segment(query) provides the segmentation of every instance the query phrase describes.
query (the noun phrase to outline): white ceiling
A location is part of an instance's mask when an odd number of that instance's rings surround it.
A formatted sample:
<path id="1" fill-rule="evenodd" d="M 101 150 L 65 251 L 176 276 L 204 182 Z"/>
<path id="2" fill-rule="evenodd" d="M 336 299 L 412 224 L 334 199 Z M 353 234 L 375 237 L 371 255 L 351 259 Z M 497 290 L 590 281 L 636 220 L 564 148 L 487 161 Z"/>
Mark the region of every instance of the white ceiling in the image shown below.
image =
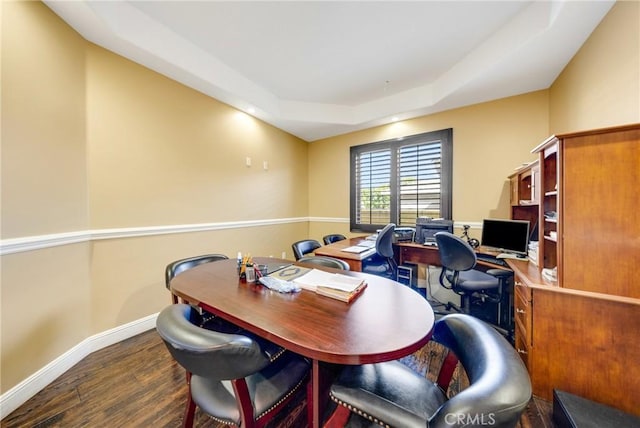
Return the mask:
<path id="1" fill-rule="evenodd" d="M 67 1 L 45 0 L 46 5 L 88 40 L 241 110 L 255 109 L 253 115 L 307 141 L 312 141 L 389 122 L 394 117 L 401 120 L 472 104 L 548 88 L 613 5 L 613 0 L 587 1 L 299 1 Z"/>

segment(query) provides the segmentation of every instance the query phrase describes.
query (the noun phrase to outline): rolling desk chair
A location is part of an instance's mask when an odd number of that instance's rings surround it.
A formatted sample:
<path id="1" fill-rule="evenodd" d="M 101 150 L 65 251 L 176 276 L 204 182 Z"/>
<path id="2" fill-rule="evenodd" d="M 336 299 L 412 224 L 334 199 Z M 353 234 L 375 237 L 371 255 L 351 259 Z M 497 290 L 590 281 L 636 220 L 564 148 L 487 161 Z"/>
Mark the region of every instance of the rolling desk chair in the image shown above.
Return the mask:
<path id="1" fill-rule="evenodd" d="M 453 309 L 459 312 L 471 314 L 471 297 L 478 297 L 484 302 L 500 303 L 505 292 L 508 280 L 513 275 L 512 271 L 500 269 L 490 269 L 484 272 L 475 269 L 477 258 L 475 251 L 469 244 L 460 238 L 448 232 L 437 232 L 435 238 L 437 243 L 442 266 L 440 277 L 440 283 L 443 287 L 451 290 L 462 297 L 460 307 L 450 302 L 446 305 L 448 310 Z M 511 332 L 494 325 L 502 334 L 510 338 Z"/>
<path id="2" fill-rule="evenodd" d="M 394 233 L 396 225 L 393 223 L 389 223 L 378 233 L 375 244 L 376 254 L 378 261 L 372 259 L 363 265 L 363 272 L 370 273 L 375 275 L 387 277 L 393 280 L 397 280 L 397 264 L 394 258 L 393 245 Z"/>

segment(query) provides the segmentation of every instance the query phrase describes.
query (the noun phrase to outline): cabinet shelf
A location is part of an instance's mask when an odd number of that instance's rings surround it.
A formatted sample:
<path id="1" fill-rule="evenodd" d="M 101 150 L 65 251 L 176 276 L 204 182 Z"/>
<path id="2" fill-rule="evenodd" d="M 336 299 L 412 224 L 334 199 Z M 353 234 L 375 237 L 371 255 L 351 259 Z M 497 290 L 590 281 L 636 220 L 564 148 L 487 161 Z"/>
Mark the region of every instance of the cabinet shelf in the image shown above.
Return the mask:
<path id="1" fill-rule="evenodd" d="M 557 196 L 558 193 L 557 190 L 553 190 L 555 191 L 551 191 L 545 192 L 545 196 Z"/>
<path id="2" fill-rule="evenodd" d="M 554 238 L 548 235 L 545 235 L 544 238 L 545 240 L 550 241 L 555 243 L 556 241 L 557 243 L 557 238 Z"/>
<path id="3" fill-rule="evenodd" d="M 557 223 L 557 219 L 553 218 L 545 218 L 545 220 L 544 221 L 548 223 Z"/>

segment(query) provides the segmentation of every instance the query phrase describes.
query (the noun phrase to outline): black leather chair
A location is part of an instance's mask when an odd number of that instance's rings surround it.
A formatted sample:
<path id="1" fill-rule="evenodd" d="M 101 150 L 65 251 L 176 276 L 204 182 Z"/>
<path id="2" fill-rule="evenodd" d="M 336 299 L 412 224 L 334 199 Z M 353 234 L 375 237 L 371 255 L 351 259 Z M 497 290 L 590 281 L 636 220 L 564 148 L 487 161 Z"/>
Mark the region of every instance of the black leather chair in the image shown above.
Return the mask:
<path id="1" fill-rule="evenodd" d="M 477 258 L 474 249 L 466 242 L 460 238 L 448 232 L 437 232 L 435 238 L 437 243 L 442 266 L 440 277 L 440 282 L 442 286 L 453 291 L 461 297 L 461 306 L 458 307 L 452 303 L 447 304 L 448 309 L 453 308 L 460 312 L 469 313 L 472 295 L 478 297 L 484 301 L 499 303 L 506 288 L 508 279 L 513 275 L 512 271 L 501 269 L 490 269 L 484 272 L 475 269 Z"/>
<path id="2" fill-rule="evenodd" d="M 330 398 L 339 405 L 324 427 L 343 427 L 353 412 L 383 426 L 410 428 L 472 426 L 515 427 L 532 396 L 531 382 L 526 368 L 512 346 L 490 326 L 475 318 L 465 314 L 450 314 L 437 321 L 432 339 L 450 349 L 435 384 L 397 361 L 357 366 L 345 366 L 338 378 L 331 387 Z M 445 394 L 458 360 L 469 378 L 469 386 L 449 399 Z"/>
<path id="3" fill-rule="evenodd" d="M 221 254 L 206 254 L 177 260 L 167 265 L 165 269 L 165 284 L 167 289 L 170 290 L 170 282 L 175 276 L 185 271 L 201 264 L 228 259 L 227 255 Z M 172 303 L 178 303 L 178 297 L 172 293 Z"/>
<path id="4" fill-rule="evenodd" d="M 296 242 L 292 244 L 292 248 L 294 255 L 296 261 L 305 255 L 311 253 L 322 246 L 317 240 L 311 239 L 301 240 Z"/>
<path id="5" fill-rule="evenodd" d="M 346 261 L 339 259 L 326 256 L 302 256 L 297 262 L 313 264 L 321 266 L 328 267 L 345 270 L 350 270 L 350 266 Z"/>
<path id="6" fill-rule="evenodd" d="M 330 234 L 324 236 L 323 239 L 324 244 L 326 245 L 343 240 L 347 239 L 344 235 L 338 234 Z"/>
<path id="7" fill-rule="evenodd" d="M 245 335 L 219 333 L 196 326 L 198 314 L 187 304 L 174 304 L 161 311 L 156 322 L 156 329 L 174 359 L 186 369 L 189 387 L 187 405 L 182 425 L 188 427 L 192 426 L 196 406 L 221 424 L 239 427 L 262 427 L 285 406 L 297 392 L 304 389 L 308 383 L 310 370 L 310 361 L 288 351 L 273 363 L 256 342 Z M 230 384 L 230 390 L 225 385 L 227 380 Z"/>
<path id="8" fill-rule="evenodd" d="M 199 326 L 211 330 L 226 333 L 231 333 L 244 334 L 252 337 L 259 342 L 261 347 L 269 356 L 273 360 L 277 359 L 285 350 L 281 347 L 265 339 L 256 336 L 242 329 L 238 326 L 224 319 L 213 314 L 200 309 L 201 316 Z M 165 269 L 165 279 L 166 287 L 170 290 L 170 283 L 173 278 L 183 272 L 199 265 L 229 259 L 225 254 L 207 254 L 181 259 L 173 262 L 167 265 Z M 178 297 L 172 293 L 172 300 L 174 304 L 178 303 Z"/>

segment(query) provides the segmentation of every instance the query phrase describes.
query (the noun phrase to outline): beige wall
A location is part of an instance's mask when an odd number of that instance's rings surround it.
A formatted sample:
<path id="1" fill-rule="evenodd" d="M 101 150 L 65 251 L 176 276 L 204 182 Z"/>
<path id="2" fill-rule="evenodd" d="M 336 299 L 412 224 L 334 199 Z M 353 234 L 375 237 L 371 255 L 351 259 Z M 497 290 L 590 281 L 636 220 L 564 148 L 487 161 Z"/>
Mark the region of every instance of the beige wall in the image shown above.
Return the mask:
<path id="1" fill-rule="evenodd" d="M 313 218 L 311 224 L 294 220 L 263 226 L 127 238 L 113 238 L 3 255 L 0 301 L 1 392 L 11 388 L 89 336 L 153 314 L 170 301 L 163 283 L 163 267 L 171 260 L 199 253 L 220 252 L 232 255 L 239 251 L 278 256 L 284 250 L 291 257 L 290 242 L 308 236 L 319 238 L 330 231 L 348 234 L 349 146 L 449 127 L 454 128 L 454 219 L 459 222 L 476 222 L 487 216 L 506 216 L 509 210 L 506 178 L 518 164 L 533 159 L 529 151 L 550 133 L 640 121 L 638 111 L 638 20 L 638 4 L 617 4 L 551 89 L 450 111 L 307 144 L 287 134 L 83 40 L 43 4 L 35 2 L 2 2 L 2 239 L 61 233 L 266 219 Z M 246 156 L 252 157 L 254 167 L 244 166 Z M 263 160 L 269 161 L 269 171 L 261 170 Z M 614 93 L 604 103 L 605 88 Z"/>
<path id="2" fill-rule="evenodd" d="M 2 239 L 84 230 L 88 229 L 88 210 L 86 169 L 84 40 L 68 27 L 40 3 L 2 2 L 2 162 L 1 177 Z M 0 305 L 1 391 L 5 391 L 87 338 L 89 334 L 90 263 L 88 242 L 2 256 Z M 55 28 L 55 38 L 51 34 L 51 28 Z"/>
<path id="3" fill-rule="evenodd" d="M 60 25 L 59 18 L 40 3 L 2 2 L 2 231 L 2 239 L 86 229 L 88 225 L 85 132 L 86 125 L 85 102 L 85 41 L 66 25 Z M 50 33 L 52 26 L 56 29 L 54 38 Z"/>
<path id="4" fill-rule="evenodd" d="M 308 236 L 308 217 L 307 144 L 301 140 L 86 41 L 40 2 L 2 2 L 2 241 L 73 233 L 83 235 L 85 242 L 3 255 L 0 309 L 1 389 L 3 393 L 89 337 L 157 312 L 170 301 L 164 286 L 164 266 L 174 259 L 211 252 L 234 256 L 237 252 L 292 257 L 290 243 Z M 124 229 L 221 223 L 209 231 L 120 238 L 109 238 L 111 232 Z M 253 167 L 245 166 L 245 157 L 252 157 Z M 89 236 L 105 236 L 109 239 L 87 240 Z M 242 228 L 243 222 L 259 223 Z M 268 162 L 268 171 L 262 168 L 263 160 Z"/>
<path id="5" fill-rule="evenodd" d="M 640 122 L 640 1 L 618 1 L 552 85 L 550 92 L 550 135 Z"/>
<path id="6" fill-rule="evenodd" d="M 310 143 L 309 158 L 309 184 L 311 197 L 310 212 L 312 217 L 334 217 L 349 218 L 349 146 L 384 140 L 447 128 L 453 128 L 453 218 L 456 222 L 467 223 L 481 222 L 484 217 L 509 218 L 509 194 L 507 177 L 522 163 L 536 158 L 529 151 L 548 136 L 548 103 L 547 90 L 532 93 L 453 110 Z M 337 229 L 334 224 L 318 221 L 310 224 L 310 235 L 319 236 L 330 230 L 347 231 L 348 223 Z M 477 229 L 470 234 L 479 235 Z"/>

